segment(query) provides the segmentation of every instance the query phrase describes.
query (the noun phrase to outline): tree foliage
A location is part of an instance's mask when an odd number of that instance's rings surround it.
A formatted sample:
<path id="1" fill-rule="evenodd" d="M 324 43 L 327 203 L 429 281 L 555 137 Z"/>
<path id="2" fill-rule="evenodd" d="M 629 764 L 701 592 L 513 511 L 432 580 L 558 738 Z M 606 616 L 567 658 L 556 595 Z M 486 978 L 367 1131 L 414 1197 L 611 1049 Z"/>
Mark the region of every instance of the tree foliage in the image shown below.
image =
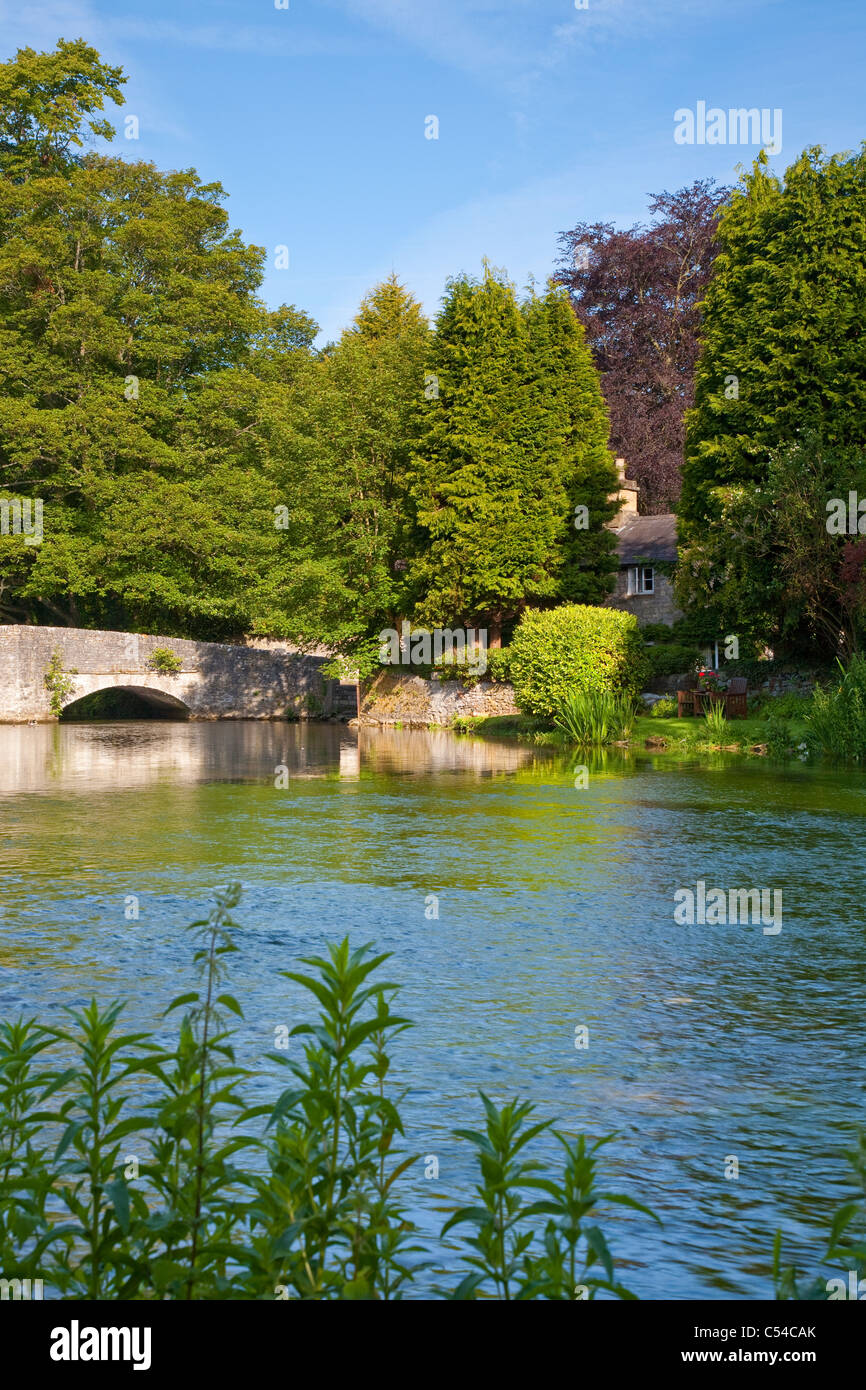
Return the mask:
<path id="1" fill-rule="evenodd" d="M 265 582 L 262 622 L 272 631 L 304 643 L 323 641 L 342 649 L 352 649 L 406 609 L 411 520 L 408 481 L 409 458 L 420 429 L 425 357 L 430 331 L 417 303 L 393 276 L 367 295 L 352 326 L 318 358 L 306 360 L 284 404 L 288 426 L 272 475 L 288 515 L 277 558 Z"/>
<path id="2" fill-rule="evenodd" d="M 713 511 L 708 524 L 693 534 L 681 549 L 676 589 L 681 602 L 714 618 L 717 632 L 733 632 L 759 646 L 770 640 L 792 653 L 848 656 L 859 647 L 866 624 L 866 519 L 854 514 L 855 531 L 848 532 L 849 495 L 866 499 L 866 456 L 862 449 L 830 450 L 813 434 L 796 443 L 771 452 L 764 481 L 757 484 L 744 483 L 714 488 L 711 500 Z M 846 514 L 843 530 L 832 524 L 841 509 Z"/>
<path id="3" fill-rule="evenodd" d="M 0 65 L 0 178 L 23 182 L 37 176 L 62 172 L 81 157 L 73 153 L 94 137 L 112 139 L 115 131 L 107 119 L 87 119 L 104 109 L 106 98 L 120 106 L 123 100 L 121 89 L 126 80 L 121 69 L 104 63 L 97 52 L 81 39 L 70 41 L 60 39 L 54 52 L 38 53 L 30 48 L 19 49 L 12 61 Z"/>
<path id="4" fill-rule="evenodd" d="M 339 341 L 315 351 L 316 323 L 295 305 L 269 311 L 258 297 L 265 255 L 229 224 L 223 188 L 188 170 L 166 172 L 84 147 L 114 132 L 100 114 L 107 102 L 120 102 L 124 76 L 79 39 L 44 55 L 25 49 L 0 69 L 0 494 L 7 509 L 38 501 L 45 509 L 40 540 L 4 525 L 0 540 L 0 621 L 57 623 L 229 640 L 254 632 L 358 655 L 379 629 L 413 613 L 434 623 L 486 618 L 495 632 L 528 605 L 568 597 L 600 602 L 610 583 L 612 540 L 602 523 L 613 513 L 606 412 L 582 331 L 560 289 L 520 304 L 504 278 L 487 270 L 481 283 L 458 279 L 451 287 L 434 337 L 419 305 L 393 275 L 371 291 Z"/>
<path id="5" fill-rule="evenodd" d="M 645 511 L 668 511 L 679 495 L 684 433 L 684 413 L 692 405 L 694 371 L 699 351 L 700 305 L 711 275 L 717 247 L 715 233 L 719 210 L 729 191 L 709 179 L 674 192 L 657 194 L 650 202 L 651 224 L 618 231 L 611 223 L 579 223 L 560 237 L 562 252 L 556 279 L 567 288 L 599 371 L 611 421 L 611 449 L 628 460 L 630 473 L 641 485 Z"/>
<path id="6" fill-rule="evenodd" d="M 252 625 L 259 581 L 277 545 L 267 467 L 272 443 L 279 444 L 281 398 L 316 329 L 310 318 L 287 306 L 269 314 L 256 297 L 264 253 L 230 229 L 219 184 L 204 184 L 192 170 L 168 173 L 93 152 L 67 161 L 56 152 L 82 140 L 68 111 L 96 109 L 105 83 L 123 80 L 85 47 L 61 44 L 56 55 L 22 55 L 2 69 L 2 84 L 13 94 L 45 69 L 45 91 L 64 88 L 73 106 L 32 97 L 32 125 L 4 114 L 18 141 L 0 176 L 0 490 L 9 497 L 44 501 L 44 540 L 36 546 L 13 534 L 0 537 L 0 616 L 7 621 L 45 621 L 221 638 L 241 634 Z"/>
<path id="7" fill-rule="evenodd" d="M 863 371 L 862 324 L 866 308 L 866 154 L 827 157 L 818 149 L 807 150 L 787 171 L 783 182 L 769 172 L 763 155 L 743 178 L 721 219 L 718 236 L 722 248 L 703 308 L 704 348 L 696 378 L 695 407 L 689 417 L 680 528 L 686 562 L 679 585 L 681 601 L 693 607 L 708 599 L 744 630 L 762 633 L 767 640 L 788 639 L 809 598 L 811 627 L 833 645 L 820 614 L 826 600 L 814 591 L 824 583 L 802 561 L 806 534 L 811 530 L 823 554 L 827 499 L 845 489 L 866 428 L 866 376 Z M 784 483 L 774 456 L 809 440 L 812 458 L 798 457 L 803 473 L 789 472 Z M 708 533 L 719 526 L 727 547 L 713 579 L 704 562 L 718 544 Z M 757 520 L 770 506 L 776 510 L 764 529 Z M 843 623 L 837 604 L 833 623 Z"/>
<path id="8" fill-rule="evenodd" d="M 481 282 L 463 276 L 451 282 L 437 323 L 431 366 L 437 392 L 429 404 L 427 427 L 415 456 L 412 488 L 423 540 L 413 573 L 421 595 L 417 616 L 434 625 L 460 618 L 486 622 L 494 645 L 504 623 L 528 605 L 551 601 L 562 593 L 565 573 L 571 586 L 605 593 L 611 542 L 600 523 L 612 513 L 606 497 L 616 484 L 605 447 L 607 424 L 603 403 L 577 324 L 558 290 L 521 308 L 511 283 L 487 266 Z M 574 507 L 586 497 L 591 527 L 573 539 Z"/>

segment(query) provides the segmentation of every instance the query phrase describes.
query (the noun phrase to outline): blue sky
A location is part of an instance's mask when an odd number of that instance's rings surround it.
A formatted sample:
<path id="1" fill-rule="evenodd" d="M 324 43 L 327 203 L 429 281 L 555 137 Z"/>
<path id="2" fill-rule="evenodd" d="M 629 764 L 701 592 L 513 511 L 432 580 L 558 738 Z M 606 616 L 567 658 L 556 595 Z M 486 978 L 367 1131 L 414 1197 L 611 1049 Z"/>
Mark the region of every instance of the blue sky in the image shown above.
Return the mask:
<path id="1" fill-rule="evenodd" d="M 434 315 L 449 274 L 479 271 L 484 255 L 521 285 L 552 273 L 559 233 L 582 219 L 628 225 L 644 218 L 648 194 L 708 176 L 733 182 L 737 165 L 750 163 L 758 147 L 674 143 L 674 111 L 698 106 L 777 108 L 783 112 L 782 152 L 771 161 L 781 171 L 806 144 L 852 150 L 866 135 L 863 65 L 866 54 L 866 6 L 859 0 L 591 0 L 579 11 L 572 0 L 289 0 L 289 9 L 276 9 L 275 0 L 15 0 L 0 0 L 3 58 L 22 45 L 51 48 L 59 37 L 84 37 L 129 74 L 124 109 L 109 113 L 121 132 L 126 113 L 140 117 L 139 141 L 117 140 L 124 153 L 168 168 L 191 167 L 225 185 L 233 225 L 270 253 L 263 294 L 269 303 L 294 302 L 315 316 L 327 338 L 338 335 L 371 285 L 394 269 Z M 289 269 L 274 268 L 276 246 L 289 247 Z M 426 117 L 439 120 L 439 139 L 425 139 Z"/>

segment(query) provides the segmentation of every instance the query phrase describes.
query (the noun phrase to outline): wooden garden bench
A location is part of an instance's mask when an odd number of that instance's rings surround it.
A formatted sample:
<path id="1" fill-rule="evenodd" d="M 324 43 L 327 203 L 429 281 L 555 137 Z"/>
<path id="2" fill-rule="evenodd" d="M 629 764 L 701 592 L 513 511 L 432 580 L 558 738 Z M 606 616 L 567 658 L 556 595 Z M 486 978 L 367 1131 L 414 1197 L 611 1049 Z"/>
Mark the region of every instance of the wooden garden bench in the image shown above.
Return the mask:
<path id="1" fill-rule="evenodd" d="M 730 719 L 747 717 L 747 680 L 741 677 L 731 678 L 726 692 L 701 691 L 695 690 L 677 691 L 678 717 L 682 718 L 686 715 L 700 716 L 717 704 L 724 703 L 725 716 Z"/>
<path id="2" fill-rule="evenodd" d="M 727 719 L 747 717 L 747 698 L 748 692 L 747 679 L 742 677 L 735 677 L 730 680 L 725 696 L 725 711 Z"/>

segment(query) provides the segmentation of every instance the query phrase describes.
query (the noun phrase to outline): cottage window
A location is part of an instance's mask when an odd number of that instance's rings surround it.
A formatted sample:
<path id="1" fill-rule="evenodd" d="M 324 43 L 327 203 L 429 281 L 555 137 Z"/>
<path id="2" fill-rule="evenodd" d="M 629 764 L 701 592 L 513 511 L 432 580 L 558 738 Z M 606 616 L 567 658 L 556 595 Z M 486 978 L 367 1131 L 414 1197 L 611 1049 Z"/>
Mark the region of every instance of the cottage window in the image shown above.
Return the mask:
<path id="1" fill-rule="evenodd" d="M 654 568 L 646 566 L 640 566 L 629 569 L 628 590 L 628 595 L 650 594 L 654 593 Z"/>

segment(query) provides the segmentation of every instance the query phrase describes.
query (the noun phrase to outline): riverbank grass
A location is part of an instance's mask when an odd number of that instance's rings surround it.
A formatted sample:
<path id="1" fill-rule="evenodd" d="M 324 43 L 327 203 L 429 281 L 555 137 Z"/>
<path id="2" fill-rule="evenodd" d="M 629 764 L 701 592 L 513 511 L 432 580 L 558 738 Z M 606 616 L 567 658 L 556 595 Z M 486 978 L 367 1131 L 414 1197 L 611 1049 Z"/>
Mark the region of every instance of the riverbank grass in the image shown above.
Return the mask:
<path id="1" fill-rule="evenodd" d="M 648 715 L 639 715 L 635 718 L 628 743 L 629 750 L 678 751 L 721 749 L 744 753 L 756 750 L 782 756 L 798 749 L 806 739 L 807 727 L 803 718 L 779 721 L 760 715 L 729 721 L 718 741 L 708 730 L 705 719 L 690 717 L 680 719 L 676 716 L 654 718 Z M 549 722 L 541 718 L 523 715 L 502 716 L 457 716 L 451 727 L 458 733 L 529 740 L 536 743 L 565 746 L 570 743 L 565 734 L 552 728 Z"/>

